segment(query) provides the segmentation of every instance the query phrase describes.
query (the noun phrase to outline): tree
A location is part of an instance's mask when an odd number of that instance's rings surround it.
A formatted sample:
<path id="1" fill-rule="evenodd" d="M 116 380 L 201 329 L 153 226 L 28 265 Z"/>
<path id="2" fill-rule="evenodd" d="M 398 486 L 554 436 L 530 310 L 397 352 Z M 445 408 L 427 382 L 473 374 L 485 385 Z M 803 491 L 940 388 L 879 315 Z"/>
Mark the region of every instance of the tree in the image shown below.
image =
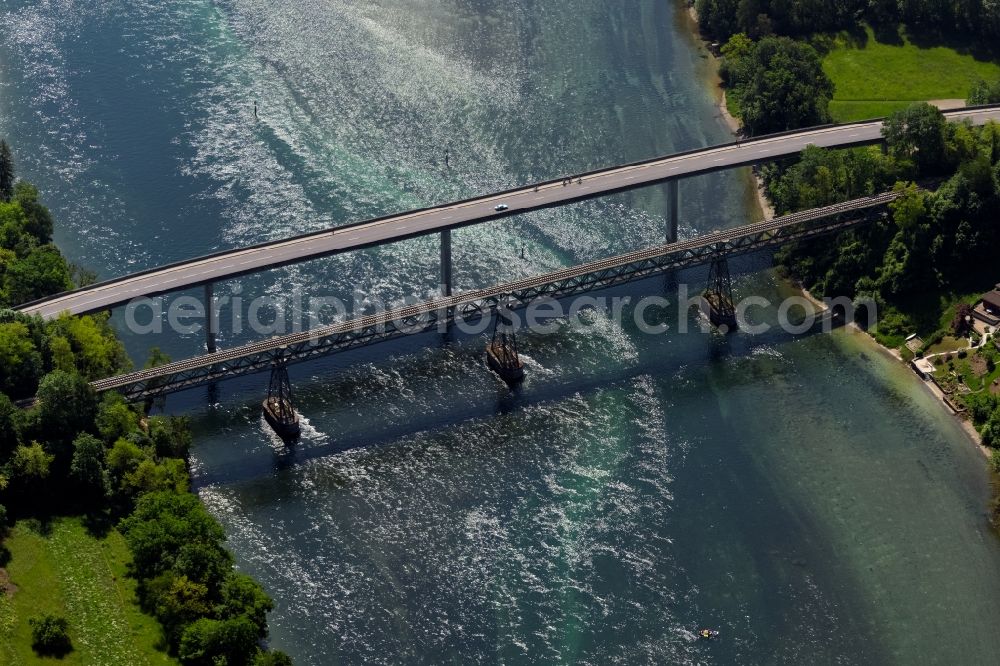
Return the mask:
<path id="1" fill-rule="evenodd" d="M 898 158 L 912 159 L 922 173 L 937 173 L 948 166 L 944 164 L 946 120 L 940 110 L 928 103 L 916 103 L 894 113 L 886 119 L 883 125 L 882 133 L 888 145 L 890 153 Z"/>
<path id="2" fill-rule="evenodd" d="M 221 657 L 224 664 L 247 664 L 258 650 L 256 631 L 252 623 L 245 616 L 226 620 L 199 619 L 184 630 L 178 655 L 182 663 L 200 666 L 211 666 L 218 663 Z"/>
<path id="3" fill-rule="evenodd" d="M 121 522 L 120 526 L 133 555 L 132 569 L 140 580 L 151 578 L 171 568 L 182 546 L 188 543 L 199 542 L 218 548 L 224 557 L 232 557 L 220 547 L 226 537 L 222 528 L 207 511 L 196 496 L 189 493 L 180 494 L 171 491 L 149 493 L 140 497 L 132 514 Z"/>
<path id="4" fill-rule="evenodd" d="M 143 461 L 147 460 L 149 456 L 145 451 L 136 444 L 123 438 L 115 441 L 106 456 L 107 468 L 117 490 L 124 490 L 128 475 L 134 473 Z"/>
<path id="5" fill-rule="evenodd" d="M 166 490 L 177 492 L 183 492 L 188 489 L 189 479 L 184 461 L 179 459 L 166 459 L 159 463 L 148 458 L 141 461 L 133 471 L 126 473 L 121 483 L 121 489 L 128 497 L 136 497 L 143 493 Z"/>
<path id="6" fill-rule="evenodd" d="M 996 447 L 1000 446 L 1000 403 L 994 407 L 994 408 L 989 418 L 983 426 L 980 432 L 983 444 L 987 446 Z"/>
<path id="7" fill-rule="evenodd" d="M 148 418 L 149 436 L 159 457 L 186 458 L 193 441 L 188 419 L 184 417 L 171 416 L 171 417 L 156 416 Z"/>
<path id="8" fill-rule="evenodd" d="M 73 285 L 68 265 L 56 247 L 49 244 L 31 249 L 26 256 L 10 266 L 5 277 L 8 298 L 13 305 L 21 304 L 72 289 Z"/>
<path id="9" fill-rule="evenodd" d="M 823 70 L 819 56 L 811 46 L 783 37 L 766 37 L 756 44 L 745 71 L 749 79 L 737 84 L 745 131 L 751 136 L 821 124 L 830 121 L 828 106 L 835 88 Z"/>
<path id="10" fill-rule="evenodd" d="M 968 303 L 963 303 L 958 306 L 955 316 L 952 321 L 951 327 L 955 337 L 966 337 L 969 333 L 972 327 L 972 315 L 973 309 Z"/>
<path id="11" fill-rule="evenodd" d="M 27 231 L 29 221 L 20 205 L 15 202 L 4 202 L 0 199 L 0 248 L 14 252 L 15 259 L 25 255 L 38 244 L 36 239 Z M 6 270 L 9 271 L 14 262 L 5 261 Z"/>
<path id="12" fill-rule="evenodd" d="M 144 369 L 150 369 L 170 363 L 171 361 L 170 357 L 158 347 L 152 347 L 149 351 L 149 357 L 144 365 Z"/>
<path id="13" fill-rule="evenodd" d="M 35 346 L 31 330 L 24 323 L 16 321 L 8 323 L 0 323 L 0 391 L 15 399 L 31 397 L 35 393 L 43 368 L 42 358 Z"/>
<path id="14" fill-rule="evenodd" d="M 87 381 L 78 375 L 55 370 L 43 378 L 39 385 L 37 395 L 40 426 L 46 440 L 55 444 L 67 444 L 73 441 L 78 433 L 92 431 L 97 409 L 97 397 Z"/>
<path id="15" fill-rule="evenodd" d="M 57 331 L 69 340 L 75 355 L 76 366 L 80 373 L 89 380 L 101 379 L 128 368 L 130 363 L 123 347 L 103 316 L 71 316 L 63 314 L 51 324 L 53 331 Z"/>
<path id="16" fill-rule="evenodd" d="M 46 613 L 35 617 L 29 618 L 28 622 L 31 629 L 32 647 L 35 652 L 42 656 L 48 656 L 61 657 L 73 650 L 68 631 L 69 625 L 67 619 Z"/>
<path id="17" fill-rule="evenodd" d="M 0 393 L 0 465 L 4 464 L 13 452 L 18 443 L 17 425 L 18 411 L 19 411 L 6 394 Z"/>
<path id="18" fill-rule="evenodd" d="M 109 392 L 102 397 L 95 420 L 95 425 L 103 440 L 109 444 L 125 437 L 137 427 L 137 416 L 125 402 L 123 398 L 117 393 Z"/>
<path id="19" fill-rule="evenodd" d="M 51 464 L 55 456 L 46 452 L 40 443 L 36 441 L 27 446 L 23 445 L 16 447 L 10 461 L 10 468 L 16 479 L 21 481 L 26 486 L 30 486 L 34 483 L 49 476 Z"/>
<path id="20" fill-rule="evenodd" d="M 696 0 L 696 9 L 699 19 L 699 24 L 703 30 L 721 41 L 725 41 L 732 35 L 738 31 L 738 24 L 736 18 L 737 9 L 739 4 L 738 0 Z"/>
<path id="21" fill-rule="evenodd" d="M 242 615 L 251 620 L 257 629 L 258 638 L 264 639 L 267 635 L 267 613 L 273 610 L 273 602 L 260 585 L 250 577 L 243 574 L 231 572 L 222 588 L 223 601 L 218 613 L 219 617 L 234 617 Z"/>
<path id="22" fill-rule="evenodd" d="M 5 201 L 10 201 L 14 193 L 15 171 L 13 159 L 10 147 L 5 140 L 0 140 L 0 200 Z"/>
<path id="23" fill-rule="evenodd" d="M 101 501 L 108 495 L 108 488 L 107 471 L 105 467 L 105 451 L 103 443 L 95 437 L 85 433 L 77 437 L 73 443 L 73 455 L 70 467 L 70 478 L 74 481 L 86 502 L 90 504 Z"/>
<path id="24" fill-rule="evenodd" d="M 205 585 L 191 580 L 183 575 L 177 575 L 172 572 L 166 572 L 149 582 L 146 589 L 147 604 L 161 623 L 171 645 L 178 646 L 183 628 L 199 619 L 207 616 L 211 611 L 211 606 L 208 600 L 208 590 Z"/>
<path id="25" fill-rule="evenodd" d="M 224 588 L 232 571 L 232 559 L 225 551 L 218 548 L 216 544 L 193 542 L 182 545 L 178 552 L 173 567 L 173 571 L 205 585 L 210 592 L 214 603 L 225 596 Z M 240 613 L 226 613 L 221 611 L 217 614 L 223 617 Z"/>
<path id="26" fill-rule="evenodd" d="M 40 245 L 51 243 L 54 223 L 51 212 L 39 202 L 39 192 L 35 186 L 24 181 L 20 181 L 14 187 L 12 200 L 21 206 L 26 218 L 25 231 L 35 238 Z"/>
<path id="27" fill-rule="evenodd" d="M 1000 103 L 1000 80 L 988 84 L 985 80 L 979 79 L 973 85 L 968 97 L 967 104 L 971 106 L 978 105 L 987 105 Z M 1000 3 L 997 4 L 998 8 L 1000 8 Z"/>
<path id="28" fill-rule="evenodd" d="M 68 339 L 61 335 L 53 334 L 48 339 L 49 355 L 51 359 L 51 366 L 53 370 L 60 370 L 69 373 L 76 372 L 76 364 L 71 345 Z"/>
<path id="29" fill-rule="evenodd" d="M 745 84 L 749 77 L 749 73 L 747 69 L 750 65 L 755 47 L 754 43 L 745 33 L 736 33 L 720 48 L 723 59 L 720 69 L 720 76 L 729 84 L 735 88 Z"/>

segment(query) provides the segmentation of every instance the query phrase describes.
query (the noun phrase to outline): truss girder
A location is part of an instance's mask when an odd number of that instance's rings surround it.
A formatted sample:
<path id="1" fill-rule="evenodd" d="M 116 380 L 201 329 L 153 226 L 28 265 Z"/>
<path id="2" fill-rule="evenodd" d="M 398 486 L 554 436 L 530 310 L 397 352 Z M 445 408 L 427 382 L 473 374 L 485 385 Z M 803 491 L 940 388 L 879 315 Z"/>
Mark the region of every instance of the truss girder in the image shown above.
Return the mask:
<path id="1" fill-rule="evenodd" d="M 467 292 L 323 327 L 310 331 L 283 336 L 91 383 L 98 392 L 117 390 L 129 400 L 136 401 L 269 369 L 276 360 L 293 363 L 451 325 L 460 319 L 472 323 L 484 317 L 491 317 L 501 301 L 508 302 L 512 308 L 521 308 L 541 299 L 556 299 L 623 284 L 662 273 L 709 263 L 720 251 L 727 256 L 746 254 L 839 231 L 868 221 L 897 196 L 891 193 L 855 202 L 853 207 L 844 204 L 802 213 L 763 223 L 589 263 L 486 289 Z"/>

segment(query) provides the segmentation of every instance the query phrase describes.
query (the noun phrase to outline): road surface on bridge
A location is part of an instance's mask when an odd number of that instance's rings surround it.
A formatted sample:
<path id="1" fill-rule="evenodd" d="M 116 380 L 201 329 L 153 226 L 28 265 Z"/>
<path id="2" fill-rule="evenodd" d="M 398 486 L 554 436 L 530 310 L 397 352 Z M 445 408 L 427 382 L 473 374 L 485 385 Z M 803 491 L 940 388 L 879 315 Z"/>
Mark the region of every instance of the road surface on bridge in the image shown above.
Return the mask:
<path id="1" fill-rule="evenodd" d="M 494 308 L 502 302 L 521 307 L 540 299 L 557 298 L 626 283 L 670 270 L 704 264 L 719 252 L 731 255 L 751 252 L 848 228 L 871 218 L 864 212 L 879 210 L 902 195 L 898 192 L 887 193 L 805 211 L 751 225 L 716 232 L 686 241 L 649 248 L 503 284 L 382 312 L 301 332 L 284 335 L 94 382 L 90 384 L 98 393 L 117 389 L 129 400 L 139 400 L 269 368 L 273 361 L 296 362 L 434 328 L 439 318 L 471 320 L 493 315 Z"/>
<path id="2" fill-rule="evenodd" d="M 17 310 L 51 319 L 61 313 L 84 314 L 123 305 L 133 298 L 163 294 L 294 263 L 494 219 L 575 202 L 676 179 L 768 161 L 798 153 L 811 144 L 820 147 L 846 147 L 876 143 L 881 140 L 882 120 L 821 127 L 698 150 L 574 176 L 571 183 L 557 180 L 426 209 L 399 214 L 191 260 L 108 281 L 20 306 Z M 945 115 L 950 121 L 968 120 L 977 125 L 1000 120 L 1000 106 L 945 111 Z"/>

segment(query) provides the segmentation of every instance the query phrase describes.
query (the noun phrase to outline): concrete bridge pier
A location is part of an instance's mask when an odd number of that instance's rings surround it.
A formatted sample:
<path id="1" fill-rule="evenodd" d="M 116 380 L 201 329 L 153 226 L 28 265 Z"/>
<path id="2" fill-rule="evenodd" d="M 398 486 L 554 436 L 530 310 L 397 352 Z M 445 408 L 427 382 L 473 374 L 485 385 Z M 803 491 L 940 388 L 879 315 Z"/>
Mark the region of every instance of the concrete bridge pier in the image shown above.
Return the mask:
<path id="1" fill-rule="evenodd" d="M 451 230 L 445 230 L 440 233 L 441 239 L 441 274 L 442 296 L 447 297 L 452 295 L 453 286 L 452 263 L 452 253 Z"/>
<path id="2" fill-rule="evenodd" d="M 204 304 L 206 312 L 206 322 L 205 326 L 206 336 L 206 348 L 208 353 L 215 353 L 217 350 L 216 339 L 218 324 L 216 316 L 216 312 L 213 289 L 213 283 L 207 283 L 204 288 L 205 289 Z"/>
<path id="3" fill-rule="evenodd" d="M 675 178 L 667 181 L 667 243 L 676 243 L 678 239 L 679 213 L 679 179 Z"/>
<path id="4" fill-rule="evenodd" d="M 443 298 L 453 295 L 452 253 L 451 230 L 445 230 L 440 233 L 441 239 L 441 290 Z M 451 327 L 447 322 L 451 316 L 450 307 L 440 313 L 439 331 L 442 335 L 442 341 L 446 346 L 452 342 Z"/>
<path id="5" fill-rule="evenodd" d="M 678 239 L 679 215 L 679 179 L 674 178 L 667 181 L 667 214 L 666 243 L 676 243 Z M 677 285 L 676 273 L 673 269 L 664 273 L 664 287 L 665 291 L 670 292 L 674 290 Z"/>

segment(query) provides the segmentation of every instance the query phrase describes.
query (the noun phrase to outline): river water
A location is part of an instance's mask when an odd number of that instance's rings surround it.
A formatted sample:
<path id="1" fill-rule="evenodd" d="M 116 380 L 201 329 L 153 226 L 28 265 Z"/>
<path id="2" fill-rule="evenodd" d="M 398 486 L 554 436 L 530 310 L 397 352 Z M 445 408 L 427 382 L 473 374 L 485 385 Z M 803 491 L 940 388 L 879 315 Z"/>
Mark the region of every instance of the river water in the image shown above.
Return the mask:
<path id="1" fill-rule="evenodd" d="M 458 336 L 448 345 L 432 334 L 292 368 L 306 436 L 291 452 L 272 439 L 259 415 L 261 376 L 170 397 L 166 408 L 191 415 L 196 432 L 193 473 L 200 495 L 225 526 L 240 568 L 260 580 L 277 602 L 271 618 L 271 642 L 303 664 L 428 662 L 581 663 L 990 663 L 1000 651 L 1000 549 L 986 517 L 990 483 L 979 453 L 911 376 L 855 334 L 648 335 L 598 309 L 550 334 L 521 337 L 530 379 L 512 396 L 481 365 L 482 336 Z M 677 6 L 649 0 L 318 0 L 2 1 L 0 11 L 0 128 L 18 154 L 21 173 L 41 186 L 59 221 L 56 240 L 73 260 L 108 277 L 196 255 L 583 170 L 729 140 L 709 90 L 710 67 Z M 663 242 L 663 190 L 651 189 L 456 232 L 456 282 L 462 290 Z M 346 298 L 355 287 L 387 301 L 436 287 L 437 239 L 426 238 L 271 272 L 239 283 L 243 296 L 286 294 L 294 288 Z M 730 172 L 682 184 L 682 236 L 751 222 L 752 193 L 745 173 Z M 788 291 L 771 275 L 767 256 L 738 261 L 737 291 L 777 300 Z M 200 351 L 200 334 L 133 336 L 115 313 L 129 349 L 139 363 L 152 343 L 180 358 Z M 609 292 L 610 296 L 672 295 L 658 278 Z M 720 628 L 718 642 L 695 641 L 700 626 Z M 226 330 L 223 346 L 251 338 Z M 690 316 L 668 315 L 673 331 Z M 756 316 L 773 322 L 773 307 Z"/>

